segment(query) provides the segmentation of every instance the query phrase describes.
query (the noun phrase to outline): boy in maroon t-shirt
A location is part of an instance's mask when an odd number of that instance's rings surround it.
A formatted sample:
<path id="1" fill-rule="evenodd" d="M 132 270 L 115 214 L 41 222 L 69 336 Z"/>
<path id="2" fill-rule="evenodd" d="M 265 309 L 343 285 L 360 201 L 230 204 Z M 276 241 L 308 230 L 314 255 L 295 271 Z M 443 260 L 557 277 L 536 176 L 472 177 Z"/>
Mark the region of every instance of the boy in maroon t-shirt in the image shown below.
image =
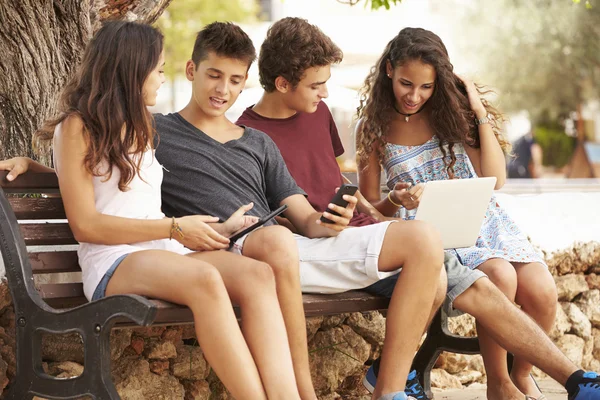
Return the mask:
<path id="1" fill-rule="evenodd" d="M 307 193 L 309 202 L 318 212 L 324 212 L 335 193 L 335 189 L 344 183 L 336 158 L 344 153 L 344 149 L 340 140 L 336 126 L 328 107 L 324 102 L 319 102 L 314 113 L 304 112 L 299 112 L 287 118 L 269 118 L 258 113 L 251 107 L 247 108 L 236 123 L 255 128 L 267 133 L 277 145 L 284 158 L 287 167 L 299 186 Z M 378 213 L 375 207 L 367 208 L 369 214 L 355 210 L 350 226 L 363 226 L 379 222 L 379 219 L 369 215 Z M 260 103 L 253 107 L 261 110 Z"/>
<path id="2" fill-rule="evenodd" d="M 336 190 L 345 181 L 336 160 L 344 151 L 334 120 L 328 107 L 322 100 L 328 96 L 326 83 L 330 76 L 330 65 L 342 61 L 342 51 L 319 28 L 300 18 L 284 18 L 271 26 L 261 49 L 259 60 L 260 81 L 265 91 L 257 104 L 246 109 L 236 123 L 266 132 L 277 145 L 292 176 L 308 196 L 308 200 L 316 210 L 325 211 Z M 357 192 L 359 203 L 350 224 L 354 226 L 371 225 L 387 219 Z M 392 297 L 396 282 L 403 278 L 401 273 L 391 278 L 384 279 L 366 289 L 372 292 Z M 405 392 L 417 399 L 427 399 L 417 379 L 415 372 L 411 370 Z M 364 385 L 379 398 L 382 389 L 375 389 L 376 380 L 372 379 Z M 408 325 L 397 331 L 388 326 L 386 345 L 390 335 L 397 335 L 403 330 L 407 333 Z M 379 372 L 379 359 L 370 371 L 371 375 Z M 382 369 L 379 385 L 385 386 Z M 293 230 L 291 224 L 280 221 Z M 390 353 L 387 357 L 393 358 L 394 354 Z M 436 311 L 432 309 L 431 318 Z M 287 55 L 279 56 L 283 51 Z M 391 377 L 389 371 L 386 378 Z"/>

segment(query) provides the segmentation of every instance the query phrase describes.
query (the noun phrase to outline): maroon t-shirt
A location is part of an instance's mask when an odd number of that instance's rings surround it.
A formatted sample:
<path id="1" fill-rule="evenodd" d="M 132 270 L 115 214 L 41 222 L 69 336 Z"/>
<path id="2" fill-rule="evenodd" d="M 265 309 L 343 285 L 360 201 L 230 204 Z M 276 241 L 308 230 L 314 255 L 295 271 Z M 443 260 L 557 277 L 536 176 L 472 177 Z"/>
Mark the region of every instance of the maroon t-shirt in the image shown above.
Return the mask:
<path id="1" fill-rule="evenodd" d="M 288 169 L 297 184 L 307 193 L 310 204 L 319 212 L 324 212 L 335 193 L 335 189 L 343 184 L 342 174 L 335 158 L 345 153 L 334 121 L 329 109 L 325 103 L 321 101 L 315 113 L 304 113 L 300 112 L 288 118 L 282 119 L 276 119 L 264 117 L 258 114 L 250 107 L 245 110 L 238 120 L 237 124 L 254 128 L 265 132 L 277 145 L 286 163 Z M 350 225 L 355 226 L 369 225 L 378 222 L 371 217 L 356 211 Z"/>

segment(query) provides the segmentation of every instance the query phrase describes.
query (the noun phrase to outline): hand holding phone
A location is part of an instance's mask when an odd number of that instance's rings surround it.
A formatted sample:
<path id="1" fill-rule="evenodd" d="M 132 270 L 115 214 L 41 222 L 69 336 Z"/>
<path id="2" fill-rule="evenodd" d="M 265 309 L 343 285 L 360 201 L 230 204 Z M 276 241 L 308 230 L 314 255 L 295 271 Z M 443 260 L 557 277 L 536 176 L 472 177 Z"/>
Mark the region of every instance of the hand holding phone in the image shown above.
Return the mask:
<path id="1" fill-rule="evenodd" d="M 345 195 L 355 196 L 354 195 L 358 189 L 357 185 L 347 184 L 343 184 L 339 189 L 330 202 L 336 205 L 344 208 L 348 206 L 348 202 L 342 198 Z M 333 224 L 334 222 L 330 220 L 323 216 L 321 216 L 320 220 L 325 223 Z M 341 215 L 338 212 L 331 210 L 328 207 L 325 211 L 333 215 L 337 216 Z"/>

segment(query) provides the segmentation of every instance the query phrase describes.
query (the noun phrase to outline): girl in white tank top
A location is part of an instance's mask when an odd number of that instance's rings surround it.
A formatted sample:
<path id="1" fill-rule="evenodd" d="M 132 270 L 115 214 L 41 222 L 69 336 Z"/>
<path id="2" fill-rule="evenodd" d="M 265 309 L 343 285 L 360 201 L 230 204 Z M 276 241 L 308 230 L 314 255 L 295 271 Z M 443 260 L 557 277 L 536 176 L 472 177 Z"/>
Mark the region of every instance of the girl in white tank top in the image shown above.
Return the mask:
<path id="1" fill-rule="evenodd" d="M 58 118 L 47 122 L 37 139 L 53 139 L 54 159 L 62 197 L 70 226 L 80 245 L 78 253 L 83 274 L 84 292 L 89 299 L 100 299 L 106 295 L 133 294 L 162 299 L 188 306 L 193 312 L 197 338 L 207 360 L 232 395 L 239 399 L 266 399 L 272 397 L 299 400 L 289 345 L 272 275 L 265 274 L 264 264 L 226 251 L 229 243 L 227 236 L 255 219 L 243 215 L 252 205 L 244 206 L 223 223 L 210 216 L 191 216 L 167 219 L 161 211 L 162 166 L 154 158 L 152 117 L 145 107 L 155 105 L 158 89 L 164 81 L 162 42 L 162 34 L 151 26 L 132 22 L 114 21 L 107 23 L 97 32 L 87 48 L 79 71 L 65 89 Z M 242 310 L 244 329 L 243 335 L 233 310 L 230 296 L 237 300 Z M 232 284 L 232 270 L 237 280 Z M 210 251 L 194 252 L 189 249 Z"/>

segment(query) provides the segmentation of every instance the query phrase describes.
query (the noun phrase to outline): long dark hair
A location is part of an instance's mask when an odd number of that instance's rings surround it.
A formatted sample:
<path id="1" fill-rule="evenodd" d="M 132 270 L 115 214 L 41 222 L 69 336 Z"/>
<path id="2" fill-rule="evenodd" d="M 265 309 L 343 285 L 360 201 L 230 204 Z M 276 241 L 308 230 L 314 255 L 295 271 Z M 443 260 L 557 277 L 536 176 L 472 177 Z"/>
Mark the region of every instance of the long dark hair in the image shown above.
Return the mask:
<path id="1" fill-rule="evenodd" d="M 392 108 L 395 103 L 392 81 L 387 77 L 386 65 L 389 60 L 393 68 L 414 60 L 418 60 L 433 67 L 436 72 L 434 92 L 426 105 L 431 113 L 430 124 L 435 135 L 439 138 L 441 150 L 444 156 L 449 176 L 454 177 L 453 169 L 456 159 L 453 148 L 457 142 L 478 148 L 480 144 L 474 113 L 471 109 L 465 86 L 461 80 L 453 71 L 446 48 L 440 38 L 430 31 L 419 28 L 404 28 L 389 42 L 377 63 L 371 70 L 360 92 L 360 103 L 356 113 L 361 122 L 361 127 L 357 139 L 357 151 L 362 163 L 366 160 L 371 152 L 376 151 L 380 162 L 383 156 L 382 149 L 385 144 L 389 125 L 394 114 Z M 505 119 L 483 96 L 492 92 L 480 86 L 476 86 L 487 111 L 493 116 L 492 125 L 495 134 L 503 150 L 507 151 L 510 147 L 509 143 L 502 137 L 500 125 Z M 446 161 L 446 143 L 450 153 L 450 161 Z"/>
<path id="2" fill-rule="evenodd" d="M 51 140 L 54 134 L 55 127 L 71 115 L 77 115 L 82 119 L 88 147 L 84 160 L 85 168 L 96 177 L 108 174 L 107 179 L 111 176 L 113 167 L 117 167 L 120 172 L 119 189 L 124 192 L 135 175 L 139 172 L 142 159 L 140 155 L 153 145 L 154 132 L 152 118 L 145 105 L 142 90 L 144 83 L 149 75 L 157 66 L 163 46 L 163 36 L 157 29 L 145 24 L 121 21 L 108 21 L 98 30 L 86 48 L 81 65 L 62 93 L 57 117 L 46 122 L 42 129 L 36 132 L 35 138 L 39 140 Z M 103 160 L 108 163 L 108 171 L 99 171 L 98 167 Z"/>

